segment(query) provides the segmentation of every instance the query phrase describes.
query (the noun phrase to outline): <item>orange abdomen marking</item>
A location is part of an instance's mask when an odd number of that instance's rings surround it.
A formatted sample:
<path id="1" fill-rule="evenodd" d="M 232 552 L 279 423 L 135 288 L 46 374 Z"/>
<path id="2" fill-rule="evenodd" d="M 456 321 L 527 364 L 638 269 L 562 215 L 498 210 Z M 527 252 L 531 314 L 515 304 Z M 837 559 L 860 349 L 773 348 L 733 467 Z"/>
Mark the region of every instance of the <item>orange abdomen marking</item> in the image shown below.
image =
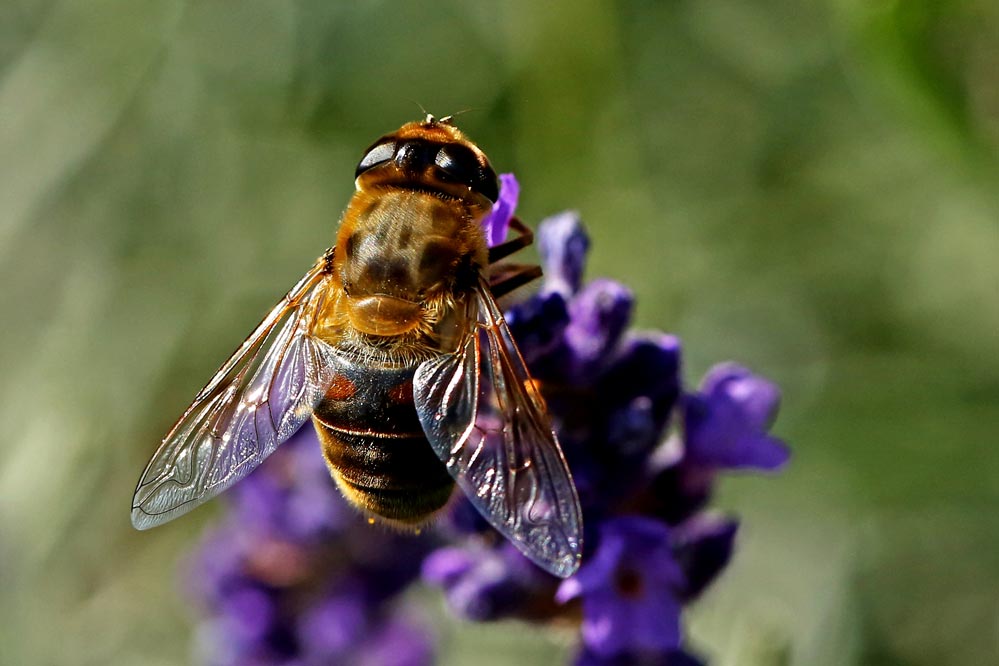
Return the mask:
<path id="1" fill-rule="evenodd" d="M 416 525 L 424 522 L 445 505 L 452 492 L 454 483 L 444 464 L 432 450 L 421 428 L 413 402 L 412 384 L 415 367 L 391 368 L 363 367 L 343 361 L 330 389 L 313 414 L 313 420 L 332 476 L 348 500 L 363 510 L 397 523 Z"/>

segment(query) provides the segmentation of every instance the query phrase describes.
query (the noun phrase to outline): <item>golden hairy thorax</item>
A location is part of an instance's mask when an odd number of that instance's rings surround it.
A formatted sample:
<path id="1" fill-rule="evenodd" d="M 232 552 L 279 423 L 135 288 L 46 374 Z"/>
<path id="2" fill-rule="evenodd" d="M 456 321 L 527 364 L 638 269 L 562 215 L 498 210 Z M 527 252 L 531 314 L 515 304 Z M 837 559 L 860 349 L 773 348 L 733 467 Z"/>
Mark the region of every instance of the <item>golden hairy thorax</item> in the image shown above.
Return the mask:
<path id="1" fill-rule="evenodd" d="M 487 263 L 486 243 L 479 220 L 491 209 L 492 202 L 483 192 L 449 176 L 455 166 L 473 172 L 479 167 L 487 183 L 496 180 L 483 153 L 454 127 L 446 124 L 411 123 L 373 143 L 358 169 L 357 189 L 343 217 L 335 248 L 333 274 L 343 294 L 335 313 L 327 313 L 337 325 L 363 335 L 390 338 L 397 336 L 418 339 L 443 334 L 439 326 L 450 316 L 458 302 L 473 288 Z"/>
<path id="2" fill-rule="evenodd" d="M 426 192 L 392 187 L 382 192 L 359 191 L 352 200 L 339 234 L 334 257 L 335 274 L 346 296 L 346 310 L 351 326 L 360 331 L 374 335 L 391 336 L 436 324 L 428 315 L 439 316 L 441 308 L 448 306 L 474 282 L 486 261 L 486 248 L 478 220 L 481 215 L 461 200 L 444 199 Z"/>

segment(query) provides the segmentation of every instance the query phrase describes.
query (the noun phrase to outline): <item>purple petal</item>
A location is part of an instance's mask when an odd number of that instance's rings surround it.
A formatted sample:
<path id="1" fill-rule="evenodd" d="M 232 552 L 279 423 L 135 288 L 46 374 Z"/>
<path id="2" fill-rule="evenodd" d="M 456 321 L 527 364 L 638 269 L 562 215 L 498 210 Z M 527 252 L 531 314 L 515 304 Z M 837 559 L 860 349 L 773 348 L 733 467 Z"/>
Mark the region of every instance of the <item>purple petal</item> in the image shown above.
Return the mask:
<path id="1" fill-rule="evenodd" d="M 786 444 L 780 439 L 766 435 L 746 435 L 738 441 L 737 448 L 744 452 L 728 466 L 733 469 L 755 469 L 769 471 L 775 471 L 780 469 L 790 460 L 790 451 Z"/>
<path id="2" fill-rule="evenodd" d="M 463 548 L 455 547 L 445 547 L 435 551 L 425 558 L 422 564 L 421 577 L 427 582 L 444 587 L 452 586 L 475 565 L 476 559 L 473 553 Z"/>
<path id="3" fill-rule="evenodd" d="M 682 572 L 674 559 L 669 528 L 660 521 L 643 516 L 627 516 L 610 519 L 600 526 L 598 544 L 595 552 L 583 565 L 577 574 L 562 583 L 555 597 L 560 603 L 580 596 L 583 603 L 582 635 L 587 648 L 601 656 L 613 655 L 635 650 L 661 652 L 678 648 L 680 638 L 680 602 L 676 594 L 683 584 Z"/>
<path id="4" fill-rule="evenodd" d="M 581 628 L 582 639 L 588 648 L 600 655 L 615 655 L 632 647 L 629 642 L 630 638 L 622 628 L 630 618 L 628 608 L 613 595 L 607 592 L 594 593 L 584 598 L 584 616 Z"/>
<path id="5" fill-rule="evenodd" d="M 461 617 L 477 621 L 493 620 L 505 617 L 539 618 L 552 616 L 558 609 L 553 603 L 556 581 L 554 577 L 540 569 L 525 557 L 510 543 L 504 542 L 493 548 L 445 548 L 434 552 L 424 564 L 424 580 L 443 586 L 450 609 Z"/>
<path id="6" fill-rule="evenodd" d="M 503 584 L 508 580 L 502 562 L 496 557 L 488 557 L 479 561 L 470 573 L 459 578 L 446 590 L 449 607 L 458 615 L 472 620 L 483 621 L 498 617 L 504 609 L 499 606 L 510 599 L 497 599 L 497 594 L 503 594 L 505 588 L 511 587 Z"/>
<path id="7" fill-rule="evenodd" d="M 244 645 L 261 641 L 268 633 L 275 619 L 275 611 L 271 596 L 259 587 L 252 585 L 245 585 L 228 593 L 222 601 L 220 611 L 225 620 L 228 635 L 230 639 Z"/>
<path id="8" fill-rule="evenodd" d="M 366 608 L 361 596 L 354 594 L 340 594 L 324 600 L 306 611 L 300 619 L 298 625 L 298 638 L 304 653 L 317 660 L 329 659 L 342 654 L 359 644 L 363 637 L 367 625 Z"/>
<path id="9" fill-rule="evenodd" d="M 635 493 L 639 479 L 647 478 L 642 473 L 648 458 L 663 439 L 680 391 L 680 347 L 677 337 L 663 334 L 628 336 L 615 352 L 598 377 L 595 389 L 598 396 L 602 418 L 584 415 L 584 422 L 594 434 L 588 447 L 597 459 L 596 474 L 593 479 L 600 487 L 596 498 L 605 497 L 604 504 L 614 501 L 627 501 L 626 495 Z"/>
<path id="10" fill-rule="evenodd" d="M 684 572 L 686 581 L 683 598 L 685 602 L 700 595 L 716 578 L 729 562 L 734 550 L 734 544 L 739 524 L 736 520 L 709 514 L 702 514 L 695 516 L 673 530 L 674 554 Z"/>
<path id="11" fill-rule="evenodd" d="M 539 225 L 537 235 L 538 248 L 541 255 L 545 276 L 544 291 L 555 291 L 567 298 L 576 293 L 580 287 L 589 245 L 589 239 L 576 212 L 569 211 L 547 218 Z"/>
<path id="12" fill-rule="evenodd" d="M 685 431 L 684 437 L 687 459 L 691 464 L 721 468 L 777 470 L 789 459 L 789 451 L 782 441 L 766 433 L 776 413 L 780 397 L 779 389 L 771 382 L 736 364 L 725 363 L 714 366 L 706 375 L 700 392 L 685 397 L 683 407 Z"/>
<path id="13" fill-rule="evenodd" d="M 685 461 L 695 465 L 727 469 L 750 469 L 777 470 L 789 460 L 789 451 L 783 442 L 762 432 L 756 427 L 754 416 L 745 411 L 742 404 L 733 401 L 727 392 L 715 390 L 709 395 L 696 394 L 685 396 L 683 403 L 685 454 Z"/>
<path id="14" fill-rule="evenodd" d="M 680 391 L 680 342 L 675 336 L 663 334 L 653 334 L 638 336 L 630 336 L 622 343 L 614 358 L 600 380 L 597 389 L 607 405 L 613 409 L 627 409 L 634 406 L 634 398 L 646 396 L 651 402 L 650 414 L 656 428 L 661 429 L 666 425 Z"/>
<path id="15" fill-rule="evenodd" d="M 649 594 L 646 599 L 638 601 L 627 599 L 608 594 L 584 597 L 584 618 L 581 630 L 583 640 L 588 648 L 599 655 L 612 656 L 628 652 L 663 651 L 673 650 L 679 647 L 681 637 L 680 624 L 681 605 L 671 594 Z"/>
<path id="16" fill-rule="evenodd" d="M 185 584 L 191 596 L 207 607 L 217 607 L 226 593 L 245 578 L 244 569 L 248 545 L 246 537 L 240 534 L 233 525 L 224 525 L 208 531 L 204 534 L 197 548 L 184 563 Z"/>
<path id="17" fill-rule="evenodd" d="M 564 580 L 560 583 L 555 595 L 556 603 L 563 604 L 582 595 L 584 591 L 583 584 L 577 575 Z"/>
<path id="18" fill-rule="evenodd" d="M 646 516 L 626 516 L 609 520 L 603 531 L 615 530 L 621 532 L 626 548 L 622 560 L 627 561 L 640 572 L 649 583 L 666 587 L 673 587 L 682 583 L 682 572 L 672 556 L 671 535 L 670 528 L 662 521 Z"/>
<path id="19" fill-rule="evenodd" d="M 481 223 L 487 239 L 487 245 L 491 247 L 502 243 L 506 238 L 511 220 L 518 204 L 520 188 L 514 174 L 499 174 L 500 188 L 499 196 L 491 211 L 482 219 Z"/>
<path id="20" fill-rule="evenodd" d="M 652 596 L 642 604 L 634 604 L 633 609 L 630 644 L 640 652 L 651 651 L 664 651 L 679 648 L 681 641 L 681 604 L 674 595 L 660 592 Z"/>
<path id="21" fill-rule="evenodd" d="M 701 386 L 701 393 L 716 398 L 725 396 L 734 403 L 740 406 L 750 427 L 763 431 L 769 428 L 777 411 L 780 401 L 780 391 L 776 384 L 735 363 L 729 362 L 715 365 L 706 373 Z"/>
<path id="22" fill-rule="evenodd" d="M 303 428 L 306 435 L 299 434 L 280 451 L 289 453 L 287 469 L 290 479 L 290 487 L 284 510 L 283 519 L 287 533 L 297 540 L 316 541 L 345 529 L 355 514 L 345 503 L 341 495 L 330 481 L 330 474 L 313 427 Z"/>
<path id="23" fill-rule="evenodd" d="M 566 301 L 561 293 L 551 292 L 536 295 L 512 307 L 505 315 L 508 325 L 527 364 L 536 372 L 534 365 L 536 361 L 554 353 L 563 344 L 564 332 L 569 323 L 570 318 Z"/>
<path id="24" fill-rule="evenodd" d="M 612 586 L 615 573 L 627 546 L 624 535 L 612 528 L 608 530 L 605 523 L 599 531 L 599 541 L 596 550 L 583 564 L 576 574 L 561 583 L 556 594 L 556 599 L 560 604 L 579 596 Z"/>
<path id="25" fill-rule="evenodd" d="M 434 646 L 430 635 L 425 630 L 397 620 L 386 623 L 366 641 L 358 662 L 359 666 L 429 666 L 434 663 Z"/>
<path id="26" fill-rule="evenodd" d="M 233 522 L 242 528 L 258 535 L 274 535 L 283 533 L 282 511 L 287 495 L 287 488 L 271 473 L 274 463 L 280 462 L 281 458 L 271 458 L 266 465 L 261 467 L 232 489 L 228 498 L 232 503 Z"/>
<path id="27" fill-rule="evenodd" d="M 619 283 L 609 279 L 597 279 L 590 282 L 579 291 L 569 303 L 570 323 L 566 330 L 566 341 L 585 371 L 604 362 L 610 351 L 615 347 L 629 322 L 633 308 L 634 298 L 631 291 Z"/>
<path id="28" fill-rule="evenodd" d="M 287 530 L 294 538 L 309 541 L 319 539 L 343 528 L 348 520 L 345 509 L 332 484 L 327 480 L 324 485 L 306 484 L 296 487 L 288 499 L 285 519 Z"/>

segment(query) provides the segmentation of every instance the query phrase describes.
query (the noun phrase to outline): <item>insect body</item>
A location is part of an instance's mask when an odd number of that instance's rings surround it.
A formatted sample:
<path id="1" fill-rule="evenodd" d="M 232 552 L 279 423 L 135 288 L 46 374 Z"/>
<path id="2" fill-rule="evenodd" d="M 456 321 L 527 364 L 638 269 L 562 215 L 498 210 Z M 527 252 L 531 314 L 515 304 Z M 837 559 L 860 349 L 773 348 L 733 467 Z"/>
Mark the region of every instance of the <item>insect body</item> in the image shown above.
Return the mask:
<path id="1" fill-rule="evenodd" d="M 479 223 L 498 197 L 497 179 L 484 153 L 446 120 L 427 118 L 380 138 L 367 151 L 357 167 L 355 193 L 343 218 L 335 249 L 327 251 L 225 363 L 163 440 L 141 477 L 132 504 L 132 523 L 139 529 L 151 528 L 186 512 L 239 481 L 311 417 L 333 477 L 347 499 L 364 512 L 396 526 L 420 526 L 447 504 L 456 483 L 484 517 L 531 559 L 557 576 L 570 576 L 580 565 L 582 523 L 576 491 L 542 402 L 494 299 L 538 275 L 538 268 L 497 261 L 531 242 L 530 232 L 515 220 L 520 236 L 489 249 Z"/>

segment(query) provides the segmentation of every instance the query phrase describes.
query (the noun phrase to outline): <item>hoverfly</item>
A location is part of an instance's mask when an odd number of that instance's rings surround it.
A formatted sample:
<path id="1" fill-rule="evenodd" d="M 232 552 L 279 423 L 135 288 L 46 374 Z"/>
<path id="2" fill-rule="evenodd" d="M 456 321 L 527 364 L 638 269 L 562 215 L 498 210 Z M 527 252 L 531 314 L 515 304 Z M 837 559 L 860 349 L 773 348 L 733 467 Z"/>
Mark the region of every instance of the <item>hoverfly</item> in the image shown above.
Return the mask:
<path id="1" fill-rule="evenodd" d="M 311 418 L 332 476 L 347 500 L 368 516 L 394 526 L 417 529 L 446 506 L 456 484 L 486 520 L 536 564 L 562 578 L 577 571 L 582 553 L 582 520 L 576 489 L 543 404 L 495 299 L 540 275 L 539 267 L 499 262 L 532 242 L 532 233 L 514 217 L 516 236 L 489 249 L 480 222 L 498 198 L 498 180 L 485 154 L 449 121 L 429 116 L 378 139 L 364 154 L 356 169 L 356 190 L 344 214 L 336 242 L 270 312 L 202 390 L 166 436 L 141 475 L 132 503 L 131 521 L 138 530 L 155 527 L 193 509 L 243 478 Z"/>

